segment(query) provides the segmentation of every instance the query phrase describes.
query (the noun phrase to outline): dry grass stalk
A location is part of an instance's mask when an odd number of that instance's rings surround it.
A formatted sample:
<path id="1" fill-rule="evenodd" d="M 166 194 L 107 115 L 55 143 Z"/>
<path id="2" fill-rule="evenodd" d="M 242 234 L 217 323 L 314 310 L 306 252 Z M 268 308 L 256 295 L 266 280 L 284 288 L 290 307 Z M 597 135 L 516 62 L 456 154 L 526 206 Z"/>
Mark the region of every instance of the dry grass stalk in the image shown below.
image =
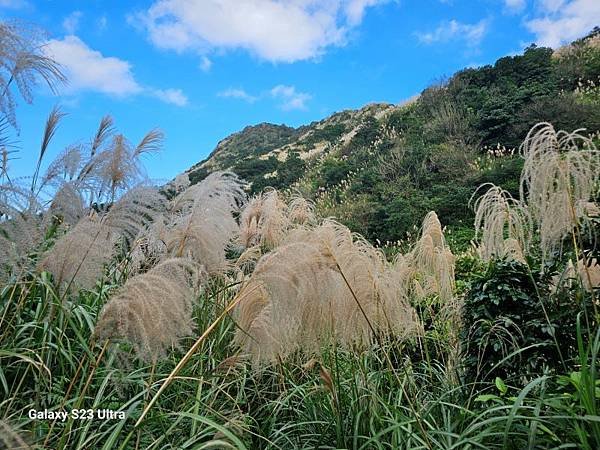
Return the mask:
<path id="1" fill-rule="evenodd" d="M 172 258 L 162 262 L 147 272 L 130 278 L 120 290 L 110 299 L 101 312 L 94 333 L 99 339 L 123 339 L 132 344 L 139 358 L 148 361 L 155 361 L 166 354 L 169 349 L 178 347 L 181 338 L 192 334 L 192 303 L 200 283 L 201 275 L 196 264 L 184 258 Z"/>
<path id="2" fill-rule="evenodd" d="M 298 229 L 291 233 L 284 244 L 261 258 L 250 280 L 238 294 L 237 320 L 241 329 L 236 334 L 234 342 L 252 356 L 256 363 L 274 361 L 279 357 L 285 358 L 300 348 L 307 353 L 317 352 L 326 341 L 333 340 L 346 347 L 368 345 L 374 337 L 372 328 L 377 332 L 391 332 L 401 335 L 413 332 L 417 328 L 414 313 L 403 294 L 403 287 L 387 266 L 381 253 L 343 226 L 331 221 L 327 221 L 315 229 Z"/>

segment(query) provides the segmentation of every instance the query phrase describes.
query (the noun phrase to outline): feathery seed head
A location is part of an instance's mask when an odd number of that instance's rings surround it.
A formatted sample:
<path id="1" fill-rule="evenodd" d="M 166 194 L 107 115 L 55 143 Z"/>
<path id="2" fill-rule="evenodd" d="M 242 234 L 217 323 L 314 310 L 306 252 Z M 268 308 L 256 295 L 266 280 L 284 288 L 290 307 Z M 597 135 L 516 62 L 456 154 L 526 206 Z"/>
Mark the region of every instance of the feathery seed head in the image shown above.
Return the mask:
<path id="1" fill-rule="evenodd" d="M 192 334 L 192 303 L 198 289 L 202 276 L 196 264 L 184 258 L 172 258 L 162 262 L 147 272 L 128 279 L 124 286 L 109 300 L 102 310 L 93 334 L 101 340 L 110 339 L 122 339 L 132 344 L 139 358 L 148 361 L 155 361 L 166 354 L 170 349 L 179 347 L 181 338 Z"/>

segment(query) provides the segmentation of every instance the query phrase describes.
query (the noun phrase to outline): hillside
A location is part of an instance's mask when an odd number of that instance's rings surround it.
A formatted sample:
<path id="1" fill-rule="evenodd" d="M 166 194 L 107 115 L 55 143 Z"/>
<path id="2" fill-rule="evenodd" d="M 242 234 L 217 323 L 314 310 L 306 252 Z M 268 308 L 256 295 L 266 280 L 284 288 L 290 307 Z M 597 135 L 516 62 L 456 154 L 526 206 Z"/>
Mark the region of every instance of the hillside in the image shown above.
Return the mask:
<path id="1" fill-rule="evenodd" d="M 357 110 L 342 111 L 324 119 L 296 129 L 282 125 L 264 124 L 249 127 L 222 140 L 208 158 L 187 171 L 193 184 L 215 169 L 230 169 L 251 183 L 251 192 L 258 192 L 269 186 L 280 189 L 291 188 L 314 200 L 321 214 L 335 216 L 355 231 L 360 231 L 373 241 L 396 241 L 405 237 L 429 210 L 436 210 L 444 224 L 457 230 L 459 241 L 469 242 L 470 228 L 461 225 L 472 221 L 472 214 L 467 204 L 474 189 L 484 182 L 494 182 L 515 195 L 518 191 L 518 178 L 521 168 L 518 146 L 532 125 L 539 122 L 550 122 L 558 129 L 572 130 L 584 127 L 589 134 L 600 130 L 600 65 L 599 34 L 597 29 L 588 36 L 558 50 L 532 46 L 526 49 L 522 55 L 503 57 L 493 65 L 464 69 L 442 83 L 426 88 L 416 100 L 403 105 L 371 104 Z"/>

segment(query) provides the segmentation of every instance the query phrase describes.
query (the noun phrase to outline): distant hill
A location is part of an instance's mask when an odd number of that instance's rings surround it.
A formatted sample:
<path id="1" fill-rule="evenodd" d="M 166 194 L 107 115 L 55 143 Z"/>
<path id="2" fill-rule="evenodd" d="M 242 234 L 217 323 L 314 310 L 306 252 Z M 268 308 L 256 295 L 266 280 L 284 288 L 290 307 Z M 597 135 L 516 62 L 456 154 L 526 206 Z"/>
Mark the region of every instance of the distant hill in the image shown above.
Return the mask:
<path id="1" fill-rule="evenodd" d="M 392 241 L 404 238 L 429 210 L 436 210 L 442 221 L 453 230 L 458 244 L 465 244 L 470 237 L 472 216 L 467 204 L 475 188 L 483 182 L 493 182 L 516 194 L 521 164 L 517 148 L 533 124 L 543 121 L 551 122 L 557 129 L 572 130 L 585 127 L 588 133 L 600 131 L 600 30 L 596 29 L 587 36 L 558 50 L 531 46 L 521 55 L 500 58 L 495 64 L 461 70 L 445 82 L 428 88 L 407 105 L 371 104 L 358 109 L 338 112 L 322 120 L 297 128 L 265 123 L 248 127 L 222 140 L 208 157 L 187 171 L 192 183 L 196 183 L 213 170 L 231 169 L 249 182 L 254 193 L 269 186 L 280 189 L 293 189 L 314 200 L 321 214 L 333 216 L 373 240 Z"/>

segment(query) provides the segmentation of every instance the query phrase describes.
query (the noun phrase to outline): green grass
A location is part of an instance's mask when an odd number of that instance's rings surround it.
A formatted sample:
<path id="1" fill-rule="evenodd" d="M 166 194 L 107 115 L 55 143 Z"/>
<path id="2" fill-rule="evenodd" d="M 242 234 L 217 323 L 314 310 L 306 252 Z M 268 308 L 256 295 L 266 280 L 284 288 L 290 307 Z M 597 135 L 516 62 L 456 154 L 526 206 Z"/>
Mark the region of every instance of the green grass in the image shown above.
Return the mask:
<path id="1" fill-rule="evenodd" d="M 151 366 L 135 360 L 128 345 L 115 343 L 105 346 L 92 342 L 95 319 L 114 285 L 99 285 L 98 289 L 61 302 L 45 273 L 19 283 L 5 286 L 1 292 L 0 315 L 0 419 L 17 429 L 33 448 L 70 449 L 333 448 L 363 449 L 594 448 L 600 440 L 596 359 L 600 345 L 599 332 L 592 336 L 579 326 L 579 360 L 572 364 L 573 374 L 541 375 L 522 388 L 504 382 L 472 384 L 461 378 L 459 367 L 452 369 L 440 361 L 453 350 L 431 330 L 420 341 L 404 342 L 382 338 L 378 344 L 364 351 L 348 351 L 331 345 L 312 357 L 300 355 L 268 368 L 253 369 L 249 362 L 239 361 L 230 343 L 236 324 L 231 316 L 220 322 L 153 405 L 137 429 L 134 425 L 149 401 L 183 355 L 175 350 L 168 359 Z M 198 301 L 194 317 L 198 336 L 214 322 L 234 294 L 215 281 Z M 29 420 L 28 410 L 61 410 L 106 408 L 126 412 L 125 420 L 73 420 L 59 421 Z M 436 347 L 435 354 L 425 355 L 422 350 Z M 183 343 L 185 350 L 194 343 L 193 337 Z"/>

